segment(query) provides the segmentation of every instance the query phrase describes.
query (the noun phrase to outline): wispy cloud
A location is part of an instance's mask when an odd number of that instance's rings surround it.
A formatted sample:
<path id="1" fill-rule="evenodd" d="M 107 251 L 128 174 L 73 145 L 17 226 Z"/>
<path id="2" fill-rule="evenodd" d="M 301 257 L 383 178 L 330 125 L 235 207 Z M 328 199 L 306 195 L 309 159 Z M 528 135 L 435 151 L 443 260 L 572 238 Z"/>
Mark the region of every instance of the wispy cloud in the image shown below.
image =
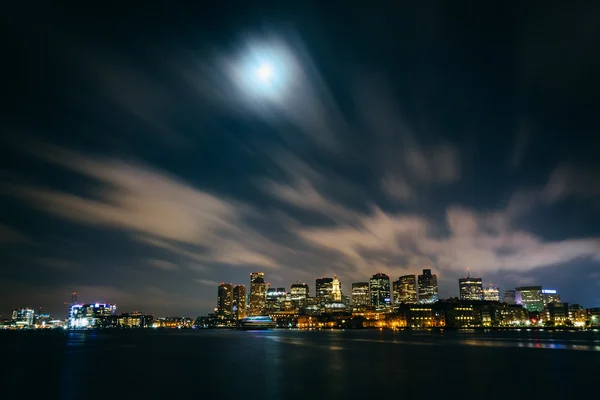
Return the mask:
<path id="1" fill-rule="evenodd" d="M 179 269 L 179 266 L 176 264 L 165 260 L 155 259 L 150 259 L 147 261 L 150 266 L 166 271 L 175 271 Z"/>
<path id="2" fill-rule="evenodd" d="M 199 284 L 215 288 L 219 285 L 219 282 L 211 280 L 203 279 L 201 279 L 197 278 L 199 279 L 194 279 L 194 282 L 199 283 Z"/>
<path id="3" fill-rule="evenodd" d="M 0 245 L 5 244 L 31 244 L 32 240 L 29 236 L 11 227 L 0 223 Z"/>
<path id="4" fill-rule="evenodd" d="M 544 200 L 551 203 L 562 200 L 570 196 L 582 198 L 595 198 L 600 197 L 600 170 L 589 166 L 570 164 L 565 163 L 557 167 L 550 176 L 542 192 L 542 196 Z"/>
<path id="5" fill-rule="evenodd" d="M 128 230 L 137 238 L 145 235 L 146 242 L 200 262 L 210 261 L 238 265 L 256 265 L 268 268 L 277 268 L 278 263 L 271 258 L 270 252 L 276 252 L 278 245 L 245 225 L 245 218 L 253 215 L 252 209 L 244 204 L 200 190 L 180 180 L 147 166 L 110 160 L 94 159 L 53 147 L 48 147 L 40 156 L 98 181 L 101 185 L 95 198 L 52 190 L 47 188 L 17 185 L 12 188 L 12 194 L 25 199 L 34 207 L 76 222 Z M 202 246 L 204 253 L 185 250 L 181 245 Z"/>

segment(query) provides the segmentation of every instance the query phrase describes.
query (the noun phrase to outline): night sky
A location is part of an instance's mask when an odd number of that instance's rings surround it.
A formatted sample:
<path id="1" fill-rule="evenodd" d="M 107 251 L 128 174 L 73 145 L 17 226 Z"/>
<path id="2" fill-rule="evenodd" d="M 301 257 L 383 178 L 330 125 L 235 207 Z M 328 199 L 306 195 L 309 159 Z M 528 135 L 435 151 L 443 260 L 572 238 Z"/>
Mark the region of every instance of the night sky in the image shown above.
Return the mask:
<path id="1" fill-rule="evenodd" d="M 279 288 L 304 280 L 314 296 L 314 278 L 337 274 L 347 295 L 352 284 L 381 271 L 393 278 L 431 268 L 438 276 L 441 298 L 458 296 L 457 279 L 469 272 L 504 290 L 533 283 L 558 290 L 564 302 L 600 307 L 600 78 L 600 2 L 545 2 L 489 7 L 493 2 L 418 2 L 419 8 L 393 6 L 389 3 L 326 2 L 328 7 L 244 3 L 218 2 L 192 8 L 174 5 L 93 7 L 2 6 L 2 98 L 0 165 L 0 314 L 25 305 L 64 317 L 71 292 L 76 291 L 80 302 L 115 302 L 122 313 L 136 309 L 157 315 L 202 315 L 215 308 L 218 282 L 248 285 L 251 271 L 264 271 L 268 282 Z M 263 82 L 256 74 L 256 64 L 269 63 L 272 75 Z"/>

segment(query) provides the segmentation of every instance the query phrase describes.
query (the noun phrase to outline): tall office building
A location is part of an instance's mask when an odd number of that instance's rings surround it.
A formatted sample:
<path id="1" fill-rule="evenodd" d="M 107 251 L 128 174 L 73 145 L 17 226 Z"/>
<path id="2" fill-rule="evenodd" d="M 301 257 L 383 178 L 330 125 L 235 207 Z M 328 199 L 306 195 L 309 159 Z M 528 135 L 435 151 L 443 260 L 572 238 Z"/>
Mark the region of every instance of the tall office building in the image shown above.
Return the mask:
<path id="1" fill-rule="evenodd" d="M 369 282 L 369 288 L 371 304 L 377 308 L 391 307 L 390 285 L 390 280 L 388 275 L 381 273 L 373 275 Z"/>
<path id="2" fill-rule="evenodd" d="M 287 295 L 285 288 L 281 287 L 279 288 L 268 288 L 266 295 L 265 307 L 269 310 L 276 311 L 280 310 Z"/>
<path id="3" fill-rule="evenodd" d="M 461 300 L 483 300 L 483 290 L 482 279 L 468 276 L 464 278 L 459 278 L 459 291 Z"/>
<path id="4" fill-rule="evenodd" d="M 316 297 L 319 302 L 323 303 L 332 301 L 333 279 L 326 277 L 321 278 L 316 278 Z"/>
<path id="5" fill-rule="evenodd" d="M 499 288 L 497 287 L 493 287 L 491 283 L 490 286 L 486 288 L 483 289 L 483 300 L 488 301 L 493 301 L 498 302 L 500 301 Z"/>
<path id="6" fill-rule="evenodd" d="M 352 284 L 352 307 L 359 307 L 366 306 L 370 305 L 369 286 L 369 282 L 357 282 Z"/>
<path id="7" fill-rule="evenodd" d="M 418 303 L 423 304 L 431 304 L 435 303 L 439 300 L 437 278 L 437 274 L 432 274 L 430 269 L 423 269 L 423 273 L 420 275 L 418 275 Z"/>
<path id="8" fill-rule="evenodd" d="M 396 304 L 403 303 L 408 304 L 412 304 L 417 303 L 417 280 L 415 275 L 404 275 L 394 282 L 394 291 L 395 295 L 394 300 Z"/>
<path id="9" fill-rule="evenodd" d="M 231 318 L 233 314 L 233 286 L 230 284 L 221 283 L 218 288 L 217 312 L 221 317 Z"/>
<path id="10" fill-rule="evenodd" d="M 530 312 L 534 311 L 538 312 L 542 311 L 544 307 L 544 303 L 542 293 L 542 286 L 526 286 L 524 287 L 519 287 L 515 289 L 516 297 L 516 303 L 520 304 Z"/>
<path id="11" fill-rule="evenodd" d="M 543 302 L 544 306 L 545 306 L 552 303 L 560 303 L 561 301 L 560 296 L 556 290 L 552 289 L 543 289 L 542 292 Z"/>
<path id="12" fill-rule="evenodd" d="M 12 323 L 17 324 L 15 325 L 26 327 L 30 327 L 34 325 L 34 310 L 29 308 L 22 308 L 13 310 L 12 317 Z"/>
<path id="13" fill-rule="evenodd" d="M 331 295 L 332 301 L 337 302 L 341 302 L 342 300 L 341 284 L 336 275 L 335 275 L 332 282 L 332 290 Z"/>
<path id="14" fill-rule="evenodd" d="M 503 302 L 509 305 L 513 305 L 517 304 L 516 301 L 516 294 L 515 290 L 506 290 L 503 297 Z"/>
<path id="15" fill-rule="evenodd" d="M 309 288 L 308 284 L 304 283 L 295 283 L 297 284 L 292 284 L 290 288 L 290 299 L 293 301 L 302 301 L 309 297 Z"/>
<path id="16" fill-rule="evenodd" d="M 241 319 L 246 317 L 246 289 L 244 285 L 236 285 L 233 290 L 233 315 L 235 319 Z"/>
<path id="17" fill-rule="evenodd" d="M 249 316 L 256 316 L 261 315 L 266 301 L 266 297 L 267 285 L 264 280 L 264 272 L 254 272 L 250 274 L 251 280 L 250 286 L 249 305 Z"/>

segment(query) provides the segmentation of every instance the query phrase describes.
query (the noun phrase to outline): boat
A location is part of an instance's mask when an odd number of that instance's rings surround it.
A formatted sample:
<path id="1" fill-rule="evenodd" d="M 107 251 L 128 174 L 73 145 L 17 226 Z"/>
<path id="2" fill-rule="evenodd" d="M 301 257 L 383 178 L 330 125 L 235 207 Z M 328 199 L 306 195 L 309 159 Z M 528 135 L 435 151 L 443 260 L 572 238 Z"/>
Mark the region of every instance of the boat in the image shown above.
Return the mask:
<path id="1" fill-rule="evenodd" d="M 249 317 L 241 318 L 241 324 L 240 322 L 241 329 L 246 330 L 266 330 L 276 328 L 276 323 L 271 317 L 267 316 L 253 316 Z"/>

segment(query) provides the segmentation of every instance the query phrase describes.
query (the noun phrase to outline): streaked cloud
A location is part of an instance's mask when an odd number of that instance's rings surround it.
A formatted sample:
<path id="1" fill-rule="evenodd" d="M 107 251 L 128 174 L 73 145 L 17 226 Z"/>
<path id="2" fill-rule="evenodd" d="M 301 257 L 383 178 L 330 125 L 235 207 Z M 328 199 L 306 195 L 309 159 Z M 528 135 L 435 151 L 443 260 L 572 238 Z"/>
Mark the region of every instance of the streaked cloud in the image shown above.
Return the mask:
<path id="1" fill-rule="evenodd" d="M 0 245 L 4 244 L 8 245 L 9 244 L 28 244 L 32 243 L 31 238 L 27 235 L 9 226 L 0 223 Z"/>

